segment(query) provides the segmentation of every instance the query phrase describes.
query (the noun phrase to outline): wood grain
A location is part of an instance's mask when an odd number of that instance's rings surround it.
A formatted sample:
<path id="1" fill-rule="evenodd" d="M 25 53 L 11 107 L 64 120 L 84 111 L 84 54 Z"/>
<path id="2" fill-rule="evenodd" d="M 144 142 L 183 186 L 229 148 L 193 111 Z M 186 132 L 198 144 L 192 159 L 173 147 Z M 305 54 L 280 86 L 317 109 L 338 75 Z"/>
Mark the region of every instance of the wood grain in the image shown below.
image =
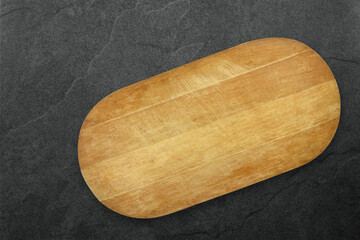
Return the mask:
<path id="1" fill-rule="evenodd" d="M 298 167 L 312 160 L 326 148 L 334 135 L 338 125 L 340 114 L 340 98 L 338 88 L 332 72 L 320 56 L 306 45 L 291 39 L 275 38 L 268 38 L 245 43 L 180 67 L 116 91 L 99 102 L 86 117 L 80 132 L 78 147 L 78 154 L 81 171 L 86 182 L 99 201 L 114 211 L 127 216 L 139 218 L 151 218 L 166 215 L 239 189 Z"/>

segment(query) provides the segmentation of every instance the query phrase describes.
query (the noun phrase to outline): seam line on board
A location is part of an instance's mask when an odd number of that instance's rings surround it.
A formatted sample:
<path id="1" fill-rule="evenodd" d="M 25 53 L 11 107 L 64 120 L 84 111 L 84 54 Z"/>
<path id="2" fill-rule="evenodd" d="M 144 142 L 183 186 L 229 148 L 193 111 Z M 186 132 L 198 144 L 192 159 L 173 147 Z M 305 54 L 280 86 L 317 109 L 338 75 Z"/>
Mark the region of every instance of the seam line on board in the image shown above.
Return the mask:
<path id="1" fill-rule="evenodd" d="M 292 55 L 291 55 L 273 62 L 260 66 L 240 74 L 235 77 L 228 78 L 224 80 L 218 82 L 214 84 L 209 85 L 205 87 L 197 89 L 193 91 L 187 92 L 178 96 L 170 98 L 166 100 L 137 110 L 130 113 L 119 116 L 100 123 L 89 127 L 85 129 L 85 131 L 102 125 L 131 115 L 151 108 L 154 107 L 161 105 L 167 102 L 172 101 L 179 98 L 205 89 L 233 79 L 252 72 L 262 68 L 264 68 L 272 65 L 289 59 L 299 55 L 306 52 L 311 51 L 311 49 L 308 49 Z"/>

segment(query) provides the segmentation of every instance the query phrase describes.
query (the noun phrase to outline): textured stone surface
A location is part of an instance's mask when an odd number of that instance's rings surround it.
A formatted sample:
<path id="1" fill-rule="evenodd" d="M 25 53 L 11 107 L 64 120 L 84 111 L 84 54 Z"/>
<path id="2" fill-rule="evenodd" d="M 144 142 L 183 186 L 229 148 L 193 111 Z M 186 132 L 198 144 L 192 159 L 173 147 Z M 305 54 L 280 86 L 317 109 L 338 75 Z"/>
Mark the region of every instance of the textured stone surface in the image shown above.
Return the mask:
<path id="1" fill-rule="evenodd" d="M 296 0 L 291 1 L 269 0 L 218 0 L 214 1 L 186 0 L 107 0 L 2 0 L 1 4 L 0 21 L 1 46 L 0 129 L 1 138 L 0 159 L 1 188 L 0 239 L 234 239 L 360 239 L 360 2 L 356 0 Z M 77 138 L 83 120 L 91 108 L 106 95 L 120 88 L 192 61 L 247 41 L 271 36 L 293 38 L 308 44 L 325 59 L 333 71 L 341 91 L 342 109 L 339 129 L 332 143 L 322 155 L 303 167 L 252 186 L 168 216 L 150 220 L 133 219 L 116 214 L 99 203 L 83 181 L 77 162 Z"/>

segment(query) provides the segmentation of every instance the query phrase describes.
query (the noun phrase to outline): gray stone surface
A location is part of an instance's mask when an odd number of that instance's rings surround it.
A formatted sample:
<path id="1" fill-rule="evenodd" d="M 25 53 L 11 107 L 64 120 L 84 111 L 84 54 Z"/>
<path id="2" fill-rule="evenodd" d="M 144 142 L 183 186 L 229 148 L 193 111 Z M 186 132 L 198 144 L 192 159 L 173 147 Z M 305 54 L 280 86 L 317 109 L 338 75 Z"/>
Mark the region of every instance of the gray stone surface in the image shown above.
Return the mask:
<path id="1" fill-rule="evenodd" d="M 1 145 L 0 151 L 1 197 L 0 239 L 360 239 L 360 0 L 354 0 L 189 0 L 50 0 L 2 0 L 0 13 L 1 55 L 1 104 L 0 123 Z M 89 111 L 101 98 L 120 88 L 230 47 L 255 39 L 274 36 L 294 38 L 307 44 L 318 52 L 327 62 L 333 71 L 340 89 L 342 104 L 341 122 L 333 142 L 321 156 L 303 167 L 260 183 L 174 214 L 151 220 L 133 219 L 116 214 L 99 203 L 87 187 L 80 173 L 77 160 L 77 139 L 82 122 Z"/>

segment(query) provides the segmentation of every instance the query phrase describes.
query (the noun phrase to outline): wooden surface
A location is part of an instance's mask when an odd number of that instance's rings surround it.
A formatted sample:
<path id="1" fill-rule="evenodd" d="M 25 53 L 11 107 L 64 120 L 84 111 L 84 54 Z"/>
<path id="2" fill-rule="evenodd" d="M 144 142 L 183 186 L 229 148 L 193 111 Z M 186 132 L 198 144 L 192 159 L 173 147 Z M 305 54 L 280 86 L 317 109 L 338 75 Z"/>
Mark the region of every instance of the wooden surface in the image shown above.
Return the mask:
<path id="1" fill-rule="evenodd" d="M 332 72 L 320 56 L 307 46 L 294 40 L 278 38 L 268 38 L 249 42 L 204 58 L 116 91 L 99 102 L 86 117 L 80 132 L 78 147 L 78 154 L 81 171 L 86 182 L 99 201 L 109 208 L 123 215 L 139 218 L 150 218 L 166 215 L 239 189 L 298 167 L 312 160 L 327 147 L 335 133 L 340 118 L 340 98 L 338 88 Z"/>

